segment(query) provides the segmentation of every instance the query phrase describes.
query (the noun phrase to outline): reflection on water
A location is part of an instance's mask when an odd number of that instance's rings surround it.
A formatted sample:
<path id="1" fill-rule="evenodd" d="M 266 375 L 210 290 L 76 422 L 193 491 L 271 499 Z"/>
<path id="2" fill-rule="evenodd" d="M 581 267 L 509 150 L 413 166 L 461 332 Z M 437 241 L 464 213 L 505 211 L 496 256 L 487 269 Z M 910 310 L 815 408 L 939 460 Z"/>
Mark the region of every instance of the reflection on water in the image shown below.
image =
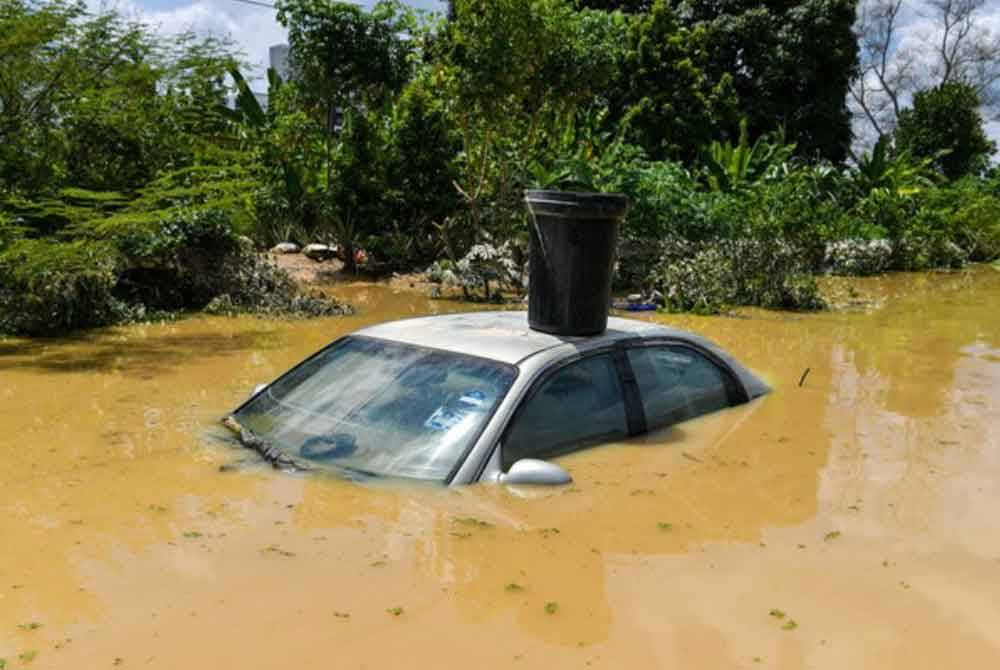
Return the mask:
<path id="1" fill-rule="evenodd" d="M 576 482 L 562 489 L 514 490 L 489 485 L 455 489 L 366 486 L 325 478 L 286 476 L 256 465 L 220 469 L 249 455 L 204 436 L 247 392 L 343 333 L 381 320 L 471 307 L 365 283 L 332 289 L 360 309 L 355 317 L 292 323 L 210 318 L 109 330 L 60 341 L 0 341 L 0 659 L 20 668 L 19 654 L 36 650 L 35 667 L 269 668 L 280 667 L 449 667 L 451 658 L 488 667 L 661 667 L 886 668 L 993 667 L 1000 654 L 1000 406 L 1000 273 L 984 268 L 957 274 L 902 275 L 854 282 L 872 308 L 815 315 L 746 311 L 738 318 L 643 315 L 710 336 L 766 378 L 776 391 L 758 402 L 619 444 L 562 458 Z"/>

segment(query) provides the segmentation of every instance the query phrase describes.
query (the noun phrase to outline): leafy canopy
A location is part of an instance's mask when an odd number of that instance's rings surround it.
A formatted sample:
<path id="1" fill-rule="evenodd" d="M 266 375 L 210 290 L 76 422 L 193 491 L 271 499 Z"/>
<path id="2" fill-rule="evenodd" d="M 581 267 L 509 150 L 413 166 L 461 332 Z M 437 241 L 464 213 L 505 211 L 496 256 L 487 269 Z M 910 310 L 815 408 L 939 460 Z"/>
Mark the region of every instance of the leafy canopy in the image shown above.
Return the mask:
<path id="1" fill-rule="evenodd" d="M 996 150 L 996 145 L 986 135 L 980 111 L 980 98 L 973 87 L 963 82 L 953 81 L 915 93 L 912 107 L 901 112 L 895 135 L 896 147 L 917 157 L 930 160 L 938 171 L 951 180 L 970 174 L 978 174 L 987 167 L 989 158 Z"/>

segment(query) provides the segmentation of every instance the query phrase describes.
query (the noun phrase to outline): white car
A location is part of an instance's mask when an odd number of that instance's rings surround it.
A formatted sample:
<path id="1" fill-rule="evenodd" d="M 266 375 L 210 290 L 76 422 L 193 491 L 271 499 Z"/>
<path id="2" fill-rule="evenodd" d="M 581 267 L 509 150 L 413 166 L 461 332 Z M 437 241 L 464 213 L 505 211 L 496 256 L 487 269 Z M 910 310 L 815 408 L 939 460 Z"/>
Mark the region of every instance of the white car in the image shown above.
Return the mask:
<path id="1" fill-rule="evenodd" d="M 698 335 L 642 321 L 610 317 L 607 330 L 597 336 L 565 337 L 530 330 L 525 311 L 499 311 L 432 316 L 385 323 L 341 337 L 254 394 L 224 422 L 277 467 L 293 469 L 328 469 L 347 476 L 407 478 L 456 485 L 486 481 L 516 484 L 553 484 L 571 481 L 564 469 L 543 460 L 604 442 L 619 440 L 757 398 L 770 388 L 727 353 Z"/>

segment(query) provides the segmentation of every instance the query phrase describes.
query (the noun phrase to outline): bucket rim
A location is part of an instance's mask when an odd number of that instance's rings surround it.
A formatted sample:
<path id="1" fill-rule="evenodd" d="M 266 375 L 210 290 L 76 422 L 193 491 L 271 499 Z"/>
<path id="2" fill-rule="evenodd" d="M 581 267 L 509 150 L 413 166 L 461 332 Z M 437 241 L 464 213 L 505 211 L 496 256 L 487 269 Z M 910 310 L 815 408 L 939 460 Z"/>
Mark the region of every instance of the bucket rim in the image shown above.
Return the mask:
<path id="1" fill-rule="evenodd" d="M 566 191 L 545 189 L 533 189 L 524 191 L 524 200 L 532 211 L 571 218 L 622 218 L 629 208 L 630 200 L 625 194 L 617 193 Z"/>

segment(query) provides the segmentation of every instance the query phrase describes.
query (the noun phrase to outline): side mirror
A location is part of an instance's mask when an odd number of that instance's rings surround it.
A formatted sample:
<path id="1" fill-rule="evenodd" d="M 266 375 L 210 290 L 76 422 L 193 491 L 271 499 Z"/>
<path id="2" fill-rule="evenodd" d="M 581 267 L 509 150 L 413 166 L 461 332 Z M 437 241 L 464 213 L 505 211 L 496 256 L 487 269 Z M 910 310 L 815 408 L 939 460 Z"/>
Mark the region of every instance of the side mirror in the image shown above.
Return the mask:
<path id="1" fill-rule="evenodd" d="M 526 458 L 519 460 L 512 465 L 507 473 L 500 476 L 500 483 L 511 485 L 565 485 L 572 482 L 572 478 L 568 472 L 559 466 L 543 460 Z"/>
<path id="2" fill-rule="evenodd" d="M 249 397 L 252 398 L 257 395 L 265 389 L 266 389 L 268 385 L 263 383 L 255 386 Z"/>

